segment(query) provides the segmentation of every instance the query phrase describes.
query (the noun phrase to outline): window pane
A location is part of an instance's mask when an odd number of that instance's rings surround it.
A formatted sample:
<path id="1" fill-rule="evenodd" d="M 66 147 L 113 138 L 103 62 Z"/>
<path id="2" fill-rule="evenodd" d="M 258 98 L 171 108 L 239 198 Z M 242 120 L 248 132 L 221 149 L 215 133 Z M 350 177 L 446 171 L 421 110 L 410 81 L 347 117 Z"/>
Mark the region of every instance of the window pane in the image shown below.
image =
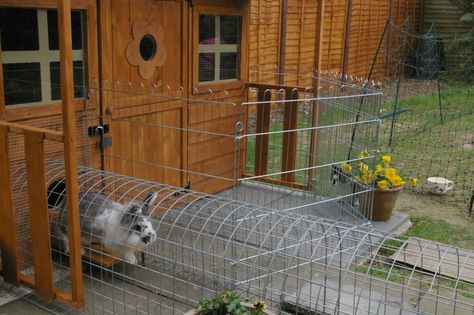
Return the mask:
<path id="1" fill-rule="evenodd" d="M 84 97 L 84 65 L 83 61 L 74 61 L 73 64 L 74 89 L 74 97 L 79 98 Z M 52 100 L 57 100 L 61 99 L 60 75 L 59 62 L 50 62 L 50 67 L 51 89 L 51 96 Z"/>
<path id="2" fill-rule="evenodd" d="M 83 13 L 80 11 L 71 11 L 72 35 L 72 45 L 74 50 L 78 50 L 82 49 L 83 45 Z M 48 24 L 48 34 L 49 50 L 59 50 L 58 33 L 58 23 L 57 10 L 48 10 L 47 14 Z"/>
<path id="3" fill-rule="evenodd" d="M 241 21 L 241 17 L 237 16 L 220 16 L 220 24 L 221 32 L 220 30 L 221 38 L 221 44 L 238 44 L 240 37 Z"/>
<path id="4" fill-rule="evenodd" d="M 238 66 L 237 62 L 238 58 L 237 53 L 221 53 L 220 58 L 220 80 L 235 79 L 237 79 L 238 75 Z"/>
<path id="5" fill-rule="evenodd" d="M 199 18 L 199 43 L 202 44 L 215 44 L 215 21 L 216 17 L 212 15 L 200 15 Z"/>
<path id="6" fill-rule="evenodd" d="M 26 103 L 39 102 L 42 100 L 41 87 L 41 83 L 40 64 L 36 62 L 37 63 L 26 63 L 4 64 L 3 65 L 4 85 L 5 99 L 5 105 L 10 105 Z"/>
<path id="7" fill-rule="evenodd" d="M 30 51 L 39 49 L 37 11 L 33 9 L 0 8 L 1 47 L 3 51 Z"/>
<path id="8" fill-rule="evenodd" d="M 213 53 L 200 53 L 199 56 L 199 82 L 215 81 L 215 54 Z"/>

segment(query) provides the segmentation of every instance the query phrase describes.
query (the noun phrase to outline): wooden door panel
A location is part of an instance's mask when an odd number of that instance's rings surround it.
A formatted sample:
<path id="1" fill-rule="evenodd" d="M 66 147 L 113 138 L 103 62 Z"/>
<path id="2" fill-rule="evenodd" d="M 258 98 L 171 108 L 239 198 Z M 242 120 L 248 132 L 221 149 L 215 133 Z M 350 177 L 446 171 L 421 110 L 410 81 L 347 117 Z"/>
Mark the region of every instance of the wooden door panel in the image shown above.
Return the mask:
<path id="1" fill-rule="evenodd" d="M 105 149 L 105 169 L 131 176 L 177 186 L 183 186 L 184 176 L 182 172 L 186 152 L 183 148 L 185 141 L 182 129 L 185 121 L 187 103 L 183 101 L 169 101 L 166 97 L 170 92 L 179 91 L 183 83 L 182 70 L 186 60 L 183 50 L 184 45 L 183 20 L 183 3 L 178 1 L 140 0 L 112 0 L 110 6 L 111 24 L 110 28 L 111 38 L 104 39 L 103 44 L 111 46 L 112 59 L 102 61 L 108 63 L 112 73 L 104 74 L 112 83 L 116 92 L 110 93 L 104 105 L 113 112 L 107 121 L 111 125 L 110 134 L 113 139 L 113 147 Z M 128 61 L 126 50 L 131 40 L 139 40 L 132 36 L 133 26 L 136 21 L 145 21 L 147 26 L 149 22 L 158 21 L 163 27 L 164 38 L 162 43 L 157 42 L 157 50 L 166 49 L 167 55 L 163 66 L 156 67 L 140 60 L 138 66 Z M 143 78 L 139 71 L 140 66 L 154 67 L 153 75 L 147 79 Z M 159 83 L 157 88 L 150 87 Z"/>

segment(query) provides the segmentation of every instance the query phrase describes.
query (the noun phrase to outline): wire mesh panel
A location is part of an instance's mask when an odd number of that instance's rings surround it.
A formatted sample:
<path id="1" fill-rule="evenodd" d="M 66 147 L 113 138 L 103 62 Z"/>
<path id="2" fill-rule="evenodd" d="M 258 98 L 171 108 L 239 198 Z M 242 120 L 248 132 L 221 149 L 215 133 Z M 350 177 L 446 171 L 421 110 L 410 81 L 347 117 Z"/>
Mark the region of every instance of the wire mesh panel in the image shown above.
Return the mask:
<path id="1" fill-rule="evenodd" d="M 471 314 L 474 310 L 474 252 L 412 238 L 408 239 L 390 236 L 365 228 L 289 212 L 284 212 L 222 197 L 204 194 L 81 166 L 78 170 L 81 227 L 82 233 L 86 313 L 141 314 L 181 313 L 193 308 L 201 298 L 214 296 L 226 288 L 233 288 L 248 298 L 264 300 L 271 309 L 287 314 L 422 314 L 426 313 L 449 314 Z M 62 219 L 64 203 L 63 198 L 66 187 L 61 184 L 64 173 L 62 162 L 49 162 L 48 166 L 48 200 L 52 211 L 59 214 L 50 223 L 57 233 L 54 242 L 55 267 L 58 271 L 57 287 L 69 284 L 67 253 L 61 234 L 66 227 Z M 19 181 L 25 174 L 18 173 Z"/>
<path id="2" fill-rule="evenodd" d="M 299 84 L 316 84 L 319 88 L 248 84 L 247 103 L 226 91 L 216 93 L 211 90 L 204 94 L 200 91 L 199 98 L 185 98 L 181 89 L 176 92 L 163 92 L 162 87 L 138 86 L 122 82 L 102 83 L 101 87 L 90 87 L 90 94 L 100 94 L 106 104 L 105 115 L 91 118 L 97 125 L 106 124 L 110 126 L 108 135 L 101 135 L 101 141 L 108 137 L 112 138 L 112 145 L 101 149 L 106 170 L 208 193 L 218 193 L 222 196 L 253 203 L 277 209 L 310 214 L 355 224 L 367 224 L 371 214 L 369 193 L 370 187 L 352 185 L 346 175 L 341 172 L 338 165 L 345 162 L 362 160 L 370 164 L 374 156 L 365 156 L 360 160 L 356 154 L 364 149 L 377 147 L 378 119 L 371 114 L 377 111 L 380 93 L 353 83 L 354 78 L 345 78 L 342 83 L 340 77 L 321 78 L 310 75 L 299 75 Z M 289 81 L 295 75 L 285 74 Z"/>

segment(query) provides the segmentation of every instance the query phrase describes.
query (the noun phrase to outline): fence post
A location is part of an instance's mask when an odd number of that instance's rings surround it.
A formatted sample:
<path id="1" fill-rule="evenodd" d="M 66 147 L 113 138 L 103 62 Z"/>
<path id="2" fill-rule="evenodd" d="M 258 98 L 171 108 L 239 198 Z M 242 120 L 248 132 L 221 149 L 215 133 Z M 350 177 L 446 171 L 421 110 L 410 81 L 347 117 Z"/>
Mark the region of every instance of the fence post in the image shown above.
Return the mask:
<path id="1" fill-rule="evenodd" d="M 81 254 L 79 213 L 78 196 L 77 161 L 76 148 L 76 135 L 73 81 L 72 49 L 71 26 L 71 9 L 70 0 L 58 0 L 58 28 L 60 55 L 60 67 L 61 89 L 62 108 L 64 143 L 65 167 L 65 174 L 67 190 L 66 194 L 67 206 L 68 238 L 69 238 L 70 258 L 69 258 L 71 277 L 71 300 L 81 307 L 84 299 Z"/>
<path id="2" fill-rule="evenodd" d="M 44 161 L 44 139 L 43 134 L 31 131 L 25 131 L 25 151 L 27 175 L 28 197 L 31 222 L 31 232 L 34 273 L 34 285 L 36 293 L 42 298 L 50 301 L 54 299 L 55 295 L 53 285 L 51 249 L 49 219 L 46 188 L 46 179 Z"/>
<path id="3" fill-rule="evenodd" d="M 8 143 L 8 126 L 0 126 L 0 177 L 4 183 L 0 189 L 0 237 L 1 257 L 3 272 L 3 277 L 5 281 L 14 285 L 19 285 L 18 254 L 16 235 L 16 225 L 13 207 L 10 166 Z"/>
<path id="4" fill-rule="evenodd" d="M 262 87 L 260 87 L 258 91 L 257 117 L 256 128 L 256 133 L 264 133 L 269 132 L 270 121 L 271 103 L 270 105 L 271 97 L 271 91 Z M 254 166 L 255 164 L 254 175 L 263 175 L 267 173 L 268 162 L 269 138 L 268 134 L 262 135 L 256 135 L 255 154 L 255 159 Z"/>
<path id="5" fill-rule="evenodd" d="M 292 172 L 282 174 L 281 179 L 288 182 L 294 182 L 295 178 L 296 159 L 297 137 L 297 132 L 285 132 L 283 135 L 282 164 L 281 166 L 282 172 L 286 172 L 290 171 Z M 298 105 L 297 101 L 292 101 L 298 99 L 298 90 L 287 89 L 285 95 L 285 101 L 283 129 L 284 131 L 297 129 L 298 125 Z"/>

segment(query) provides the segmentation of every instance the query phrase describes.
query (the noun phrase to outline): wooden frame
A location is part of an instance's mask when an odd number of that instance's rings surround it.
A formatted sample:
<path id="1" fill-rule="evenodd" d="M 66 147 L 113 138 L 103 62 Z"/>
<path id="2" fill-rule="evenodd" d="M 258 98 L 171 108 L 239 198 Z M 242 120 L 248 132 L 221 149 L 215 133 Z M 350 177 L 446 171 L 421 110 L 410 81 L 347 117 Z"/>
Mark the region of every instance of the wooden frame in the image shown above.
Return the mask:
<path id="1" fill-rule="evenodd" d="M 193 10 L 192 18 L 193 18 L 191 25 L 193 25 L 192 32 L 192 46 L 190 50 L 192 57 L 192 85 L 193 89 L 192 94 L 195 95 L 209 92 L 209 88 L 213 92 L 217 91 L 243 88 L 247 80 L 248 74 L 248 12 L 244 8 L 240 8 L 219 6 L 196 5 Z M 199 83 L 199 15 L 201 14 L 230 15 L 242 17 L 241 31 L 240 38 L 240 62 L 239 79 L 220 82 L 208 83 Z"/>
<path id="2" fill-rule="evenodd" d="M 86 15 L 86 25 L 84 47 L 85 78 L 86 83 L 99 76 L 97 37 L 98 39 L 97 26 L 96 2 L 93 0 L 71 0 L 71 8 L 85 11 Z M 34 104 L 21 104 L 7 107 L 4 103 L 3 86 L 3 74 L 0 70 L 0 114 L 3 110 L 5 120 L 10 121 L 17 121 L 27 119 L 61 114 L 61 101 L 57 101 L 46 103 Z M 13 0 L 0 0 L 0 6 L 23 8 L 57 9 L 58 0 L 25 0 L 20 2 Z M 86 95 L 84 99 L 74 99 L 74 105 L 75 111 L 81 111 L 85 109 L 87 103 L 92 108 L 97 106 L 97 99 L 89 100 Z M 2 65 L 2 53 L 0 48 L 0 61 Z"/>

